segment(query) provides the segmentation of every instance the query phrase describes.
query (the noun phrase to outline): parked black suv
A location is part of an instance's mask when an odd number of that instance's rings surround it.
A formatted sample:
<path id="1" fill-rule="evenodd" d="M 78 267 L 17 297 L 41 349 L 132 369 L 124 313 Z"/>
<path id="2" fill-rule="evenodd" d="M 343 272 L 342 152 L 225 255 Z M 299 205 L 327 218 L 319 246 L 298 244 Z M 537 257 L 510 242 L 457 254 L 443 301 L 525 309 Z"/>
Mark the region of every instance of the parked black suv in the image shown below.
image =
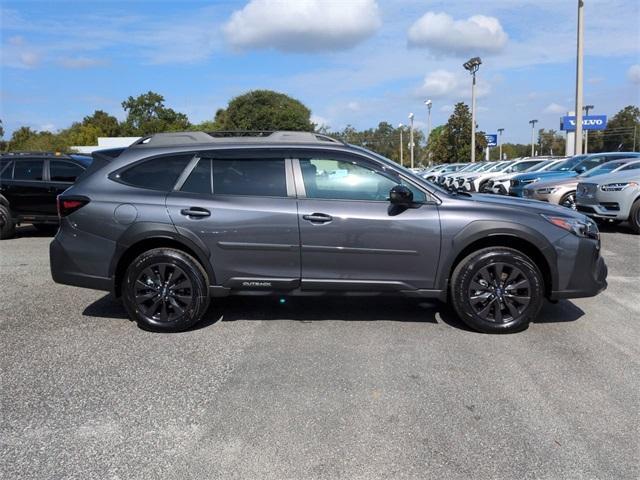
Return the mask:
<path id="1" fill-rule="evenodd" d="M 460 318 L 473 328 L 487 332 L 507 332 L 522 329 L 537 316 L 545 297 L 551 299 L 592 296 L 606 288 L 606 267 L 600 253 L 599 233 L 594 221 L 569 209 L 529 200 L 446 191 L 373 152 L 320 135 L 304 132 L 276 132 L 258 137 L 217 138 L 202 132 L 157 134 L 109 156 L 97 152 L 89 172 L 59 198 L 60 228 L 50 247 L 52 276 L 56 282 L 111 291 L 122 298 L 130 317 L 146 328 L 167 331 L 184 330 L 199 320 L 206 311 L 211 298 L 233 294 L 254 295 L 374 295 L 391 294 L 451 301 Z"/>
<path id="2" fill-rule="evenodd" d="M 12 238 L 16 225 L 22 223 L 33 223 L 37 229 L 54 232 L 59 222 L 56 206 L 56 197 L 74 183 L 79 176 L 83 173 L 92 161 L 92 157 L 79 155 L 63 155 L 54 153 L 32 152 L 3 153 L 0 157 L 0 239 Z"/>

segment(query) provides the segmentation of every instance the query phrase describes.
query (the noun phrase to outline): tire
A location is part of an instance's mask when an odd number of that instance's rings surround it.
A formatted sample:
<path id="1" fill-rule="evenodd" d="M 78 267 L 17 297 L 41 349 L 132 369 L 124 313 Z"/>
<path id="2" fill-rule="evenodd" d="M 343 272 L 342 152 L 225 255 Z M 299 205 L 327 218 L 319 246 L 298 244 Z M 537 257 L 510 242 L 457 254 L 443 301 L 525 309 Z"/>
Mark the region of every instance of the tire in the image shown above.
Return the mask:
<path id="1" fill-rule="evenodd" d="M 511 333 L 526 329 L 529 323 L 537 317 L 544 300 L 544 284 L 542 274 L 533 261 L 519 250 L 503 247 L 491 247 L 478 250 L 465 257 L 454 269 L 451 279 L 451 302 L 460 319 L 472 329 L 486 333 Z M 493 284 L 498 275 L 502 280 L 499 285 Z"/>
<path id="2" fill-rule="evenodd" d="M 630 208 L 629 223 L 634 233 L 636 234 L 640 234 L 640 199 L 637 199 L 632 205 L 631 210 Z"/>
<path id="3" fill-rule="evenodd" d="M 577 207 L 575 199 L 576 195 L 576 191 L 571 191 L 562 196 L 559 202 L 559 205 L 577 211 Z"/>
<path id="4" fill-rule="evenodd" d="M 39 233 L 46 235 L 54 236 L 59 228 L 60 227 L 56 224 L 34 223 L 33 225 Z"/>
<path id="5" fill-rule="evenodd" d="M 173 332 L 182 331 L 196 324 L 202 317 L 209 307 L 208 280 L 206 272 L 197 260 L 185 252 L 170 248 L 157 248 L 142 253 L 130 264 L 124 276 L 122 287 L 122 298 L 124 306 L 132 320 L 136 321 L 142 329 L 160 332 Z"/>
<path id="6" fill-rule="evenodd" d="M 9 207 L 3 204 L 0 204 L 0 238 L 1 240 L 13 238 L 15 234 L 15 224 L 13 221 Z"/>

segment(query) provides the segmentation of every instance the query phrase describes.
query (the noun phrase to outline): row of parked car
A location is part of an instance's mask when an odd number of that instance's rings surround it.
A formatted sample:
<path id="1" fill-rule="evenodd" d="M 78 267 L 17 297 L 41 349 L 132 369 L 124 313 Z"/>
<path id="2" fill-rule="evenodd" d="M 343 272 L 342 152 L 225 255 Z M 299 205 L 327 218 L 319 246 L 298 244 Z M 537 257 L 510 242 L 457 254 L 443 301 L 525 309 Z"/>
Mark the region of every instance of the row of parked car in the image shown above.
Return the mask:
<path id="1" fill-rule="evenodd" d="M 566 157 L 529 157 L 503 161 L 443 164 L 418 172 L 420 176 L 444 188 L 460 191 L 521 197 L 560 205 L 586 214 L 601 223 L 628 221 L 635 233 L 640 233 L 640 152 L 610 152 Z"/>

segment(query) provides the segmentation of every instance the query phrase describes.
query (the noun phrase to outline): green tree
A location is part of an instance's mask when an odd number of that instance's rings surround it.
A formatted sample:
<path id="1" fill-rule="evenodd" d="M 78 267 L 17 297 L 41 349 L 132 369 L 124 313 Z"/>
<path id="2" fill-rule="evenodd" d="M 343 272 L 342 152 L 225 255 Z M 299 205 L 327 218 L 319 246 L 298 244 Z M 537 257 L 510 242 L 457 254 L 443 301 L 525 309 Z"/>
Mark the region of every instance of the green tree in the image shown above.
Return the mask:
<path id="1" fill-rule="evenodd" d="M 180 131 L 189 130 L 191 126 L 187 117 L 185 114 L 177 112 L 170 108 L 165 107 L 163 96 L 154 92 L 150 91 L 145 94 L 140 95 L 136 97 L 131 96 L 121 104 L 123 108 L 127 113 L 127 117 L 122 126 L 122 134 L 136 136 L 140 136 L 169 131 Z"/>
<path id="2" fill-rule="evenodd" d="M 471 159 L 471 114 L 468 106 L 462 102 L 458 102 L 455 106 L 452 114 L 432 145 L 430 143 L 431 159 L 436 162 L 444 163 L 467 162 Z M 484 135 L 480 132 L 476 132 L 475 138 L 476 148 L 476 158 L 480 157 L 487 144 Z"/>
<path id="3" fill-rule="evenodd" d="M 215 123 L 218 130 L 276 130 L 313 131 L 315 126 L 310 119 L 311 111 L 299 101 L 284 94 L 268 90 L 254 90 L 232 99 L 226 109 L 219 109 L 215 116 Z"/>
<path id="4" fill-rule="evenodd" d="M 604 151 L 632 151 L 634 147 L 634 136 L 635 138 L 635 147 L 637 151 L 640 144 L 640 109 L 636 106 L 628 105 L 618 112 L 609 120 L 606 128 L 603 132 L 603 136 L 602 147 Z M 591 143 L 591 137 L 588 142 Z"/>
<path id="5" fill-rule="evenodd" d="M 24 126 L 14 131 L 8 143 L 8 150 L 13 151 L 57 151 L 64 152 L 68 151 L 68 145 L 65 138 L 62 135 L 46 131 L 40 132 L 33 130 L 29 127 Z"/>
<path id="6" fill-rule="evenodd" d="M 538 133 L 538 145 L 536 148 L 538 155 L 564 155 L 565 149 L 565 139 L 562 135 L 558 134 L 556 130 L 552 129 L 546 130 L 541 128 Z M 530 151 L 526 155 L 530 155 Z"/>
<path id="7" fill-rule="evenodd" d="M 85 116 L 82 122 L 82 125 L 94 127 L 99 132 L 99 136 L 113 137 L 120 135 L 121 129 L 120 123 L 118 122 L 117 118 L 101 110 L 96 110 L 91 116 Z"/>

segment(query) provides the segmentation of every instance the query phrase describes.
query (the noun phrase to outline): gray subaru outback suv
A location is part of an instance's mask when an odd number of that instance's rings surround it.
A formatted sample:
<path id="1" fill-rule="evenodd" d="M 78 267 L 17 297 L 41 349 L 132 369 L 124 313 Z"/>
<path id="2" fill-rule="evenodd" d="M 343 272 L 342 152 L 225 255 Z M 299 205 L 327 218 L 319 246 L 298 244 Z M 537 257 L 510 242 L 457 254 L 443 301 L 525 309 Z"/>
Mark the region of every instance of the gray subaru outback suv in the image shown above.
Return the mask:
<path id="1" fill-rule="evenodd" d="M 57 199 L 61 226 L 50 247 L 51 271 L 55 282 L 109 291 L 121 297 L 128 314 L 144 328 L 163 331 L 184 330 L 199 321 L 213 298 L 231 295 L 359 295 L 392 294 L 449 301 L 465 324 L 482 332 L 509 332 L 523 329 L 537 316 L 543 301 L 596 295 L 606 287 L 606 266 L 600 254 L 599 232 L 594 222 L 581 214 L 540 202 L 443 190 L 373 152 L 317 134 L 298 132 L 275 132 L 254 136 L 218 137 L 200 132 L 157 134 L 140 140 L 125 150 L 97 152 L 90 170 Z"/>

